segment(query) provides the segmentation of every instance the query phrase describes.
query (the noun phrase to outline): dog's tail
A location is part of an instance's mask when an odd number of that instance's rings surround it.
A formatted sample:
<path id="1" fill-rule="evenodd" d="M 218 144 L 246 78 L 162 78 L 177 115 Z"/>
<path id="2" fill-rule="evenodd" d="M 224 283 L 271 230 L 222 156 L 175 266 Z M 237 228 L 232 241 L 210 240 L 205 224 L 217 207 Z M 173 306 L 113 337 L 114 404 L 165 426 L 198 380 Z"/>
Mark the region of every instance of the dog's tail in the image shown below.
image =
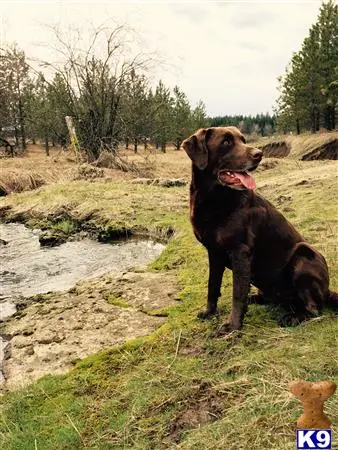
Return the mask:
<path id="1" fill-rule="evenodd" d="M 338 312 L 338 293 L 334 292 L 329 290 L 327 299 L 327 303 L 329 307 L 336 311 L 337 310 Z"/>

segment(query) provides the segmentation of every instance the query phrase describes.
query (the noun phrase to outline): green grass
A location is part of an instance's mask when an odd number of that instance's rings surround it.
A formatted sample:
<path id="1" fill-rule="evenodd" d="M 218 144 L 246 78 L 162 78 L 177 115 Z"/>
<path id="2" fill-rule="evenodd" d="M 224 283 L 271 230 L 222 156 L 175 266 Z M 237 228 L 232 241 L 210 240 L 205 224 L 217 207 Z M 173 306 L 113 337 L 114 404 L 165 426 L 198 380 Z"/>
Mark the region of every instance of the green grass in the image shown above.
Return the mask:
<path id="1" fill-rule="evenodd" d="M 75 232 L 77 228 L 76 224 L 74 221 L 67 219 L 63 219 L 65 220 L 55 221 L 57 222 L 52 222 L 50 228 L 55 231 L 57 232 L 61 232 L 65 234 L 69 235 Z"/>
<path id="2" fill-rule="evenodd" d="M 126 301 L 119 297 L 114 296 L 114 295 L 111 294 L 107 296 L 107 302 L 112 305 L 124 308 L 128 308 L 129 306 L 127 302 Z"/>
<path id="3" fill-rule="evenodd" d="M 195 314 L 205 302 L 208 267 L 205 250 L 195 240 L 188 221 L 186 188 L 168 189 L 133 185 L 131 193 L 129 183 L 77 183 L 53 186 L 5 199 L 0 203 L 15 206 L 12 213 L 37 218 L 60 211 L 61 205 L 74 220 L 84 220 L 98 226 L 145 230 L 161 234 L 164 230 L 175 229 L 176 233 L 162 254 L 148 269 L 158 271 L 171 271 L 177 275 L 181 289 L 178 305 L 166 309 L 168 321 L 150 336 L 129 342 L 117 348 L 98 353 L 78 363 L 74 369 L 64 376 L 48 376 L 22 390 L 11 392 L 3 397 L 0 430 L 0 448 L 4 450 L 57 449 L 202 449 L 295 449 L 295 422 L 301 412 L 300 406 L 288 391 L 288 383 L 297 378 L 310 380 L 338 379 L 337 367 L 338 321 L 328 312 L 321 318 L 294 328 L 279 328 L 275 311 L 269 307 L 250 305 L 242 332 L 220 337 L 215 332 L 230 309 L 231 287 L 231 274 L 227 271 L 223 284 L 223 293 L 220 303 L 222 315 L 210 321 L 198 321 Z M 322 184 L 296 186 L 293 181 L 299 179 L 300 173 L 263 173 L 260 177 L 261 192 L 276 203 L 280 195 L 291 195 L 287 203 L 295 212 L 292 220 L 306 237 L 323 251 L 329 262 L 333 287 L 338 287 L 338 275 L 335 224 L 336 212 L 333 203 L 337 193 L 332 188 L 335 172 L 328 169 Z M 325 410 L 333 421 L 336 435 L 338 431 L 338 394 L 327 402 Z M 90 200 L 87 195 L 89 185 L 91 190 Z"/>

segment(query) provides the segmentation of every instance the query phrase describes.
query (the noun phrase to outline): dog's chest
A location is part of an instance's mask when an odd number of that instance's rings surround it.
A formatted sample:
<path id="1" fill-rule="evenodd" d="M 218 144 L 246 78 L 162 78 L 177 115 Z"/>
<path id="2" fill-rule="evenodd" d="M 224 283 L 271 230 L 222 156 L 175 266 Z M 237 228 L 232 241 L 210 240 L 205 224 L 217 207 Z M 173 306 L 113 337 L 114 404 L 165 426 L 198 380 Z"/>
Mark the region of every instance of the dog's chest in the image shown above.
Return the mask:
<path id="1" fill-rule="evenodd" d="M 231 250 L 239 244 L 248 241 L 247 230 L 248 232 L 248 227 L 244 226 L 245 216 L 235 211 L 229 211 L 225 208 L 219 207 L 213 204 L 209 204 L 195 205 L 193 202 L 190 209 L 190 218 L 195 236 L 204 246 L 208 248 L 212 247 L 217 248 L 221 248 L 224 250 Z"/>

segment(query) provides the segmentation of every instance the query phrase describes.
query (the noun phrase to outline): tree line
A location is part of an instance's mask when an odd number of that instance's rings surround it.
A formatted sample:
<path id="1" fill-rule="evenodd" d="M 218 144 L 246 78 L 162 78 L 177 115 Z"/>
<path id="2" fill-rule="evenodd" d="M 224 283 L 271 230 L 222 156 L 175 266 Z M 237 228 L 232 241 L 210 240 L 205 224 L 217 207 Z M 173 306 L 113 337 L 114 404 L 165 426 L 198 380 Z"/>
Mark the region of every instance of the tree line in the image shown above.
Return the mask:
<path id="1" fill-rule="evenodd" d="M 262 136 L 269 136 L 275 132 L 275 117 L 270 115 L 269 112 L 265 114 L 249 115 L 233 115 L 217 116 L 212 118 L 210 122 L 211 126 L 235 126 L 241 129 L 242 132 L 246 134 L 259 134 Z"/>
<path id="2" fill-rule="evenodd" d="M 338 90 L 338 6 L 334 0 L 329 0 L 321 5 L 316 23 L 310 28 L 308 36 L 304 40 L 300 50 L 294 53 L 284 75 L 279 78 L 279 90 L 280 94 L 275 109 L 277 126 L 282 132 L 293 131 L 299 133 L 306 130 L 310 130 L 314 133 L 321 128 L 332 130 L 336 128 L 336 122 Z"/>
<path id="3" fill-rule="evenodd" d="M 196 129 L 210 124 L 204 103 L 200 100 L 193 108 L 184 92 L 177 86 L 172 90 L 160 80 L 155 88 L 151 86 L 149 70 L 153 62 L 149 55 L 141 53 L 129 58 L 124 50 L 126 36 L 124 27 L 117 27 L 108 31 L 104 28 L 95 31 L 91 45 L 84 50 L 67 43 L 56 30 L 63 57 L 63 63 L 58 65 L 48 62 L 43 62 L 43 71 L 34 70 L 27 60 L 24 52 L 15 45 L 0 49 L 0 134 L 3 138 L 12 134 L 18 145 L 25 149 L 27 139 L 44 141 L 48 153 L 50 143 L 65 145 L 69 137 L 64 116 L 72 116 L 80 145 L 88 154 L 91 159 L 97 159 L 102 149 L 116 151 L 117 147 L 123 143 L 136 151 L 141 143 L 146 146 L 151 143 L 164 152 L 168 143 L 173 143 L 178 150 L 182 141 Z M 95 44 L 99 44 L 105 51 L 98 52 Z"/>
<path id="4" fill-rule="evenodd" d="M 65 116 L 72 116 L 81 148 L 85 150 L 91 159 L 97 159 L 102 149 L 115 151 L 121 143 L 137 152 L 140 144 L 146 146 L 150 143 L 165 152 L 167 144 L 173 144 L 178 150 L 184 138 L 200 127 L 228 125 L 238 126 L 245 134 L 271 135 L 277 130 L 282 132 L 310 130 L 317 131 L 323 126 L 329 130 L 336 128 L 338 80 L 338 6 L 331 0 L 322 4 L 317 21 L 311 28 L 299 51 L 294 54 L 283 76 L 279 78 L 279 96 L 275 109 L 275 115 L 259 114 L 254 116 L 236 115 L 208 117 L 204 103 L 200 101 L 193 107 L 184 92 L 176 85 L 172 90 L 161 81 L 153 88 L 151 74 L 152 68 L 157 62 L 150 54 L 140 53 L 130 56 L 125 40 L 129 32 L 124 26 L 96 29 L 89 46 L 72 45 L 55 29 L 56 36 L 62 57 L 62 63 L 40 62 L 39 70 L 33 68 L 23 51 L 15 45 L 0 48 L 0 134 L 1 140 L 13 135 L 17 144 L 25 149 L 27 140 L 44 141 L 47 153 L 50 143 L 65 145 L 69 139 Z"/>
<path id="5" fill-rule="evenodd" d="M 161 81 L 153 88 L 150 75 L 152 68 L 157 62 L 151 55 L 141 53 L 131 56 L 126 51 L 126 37 L 131 32 L 124 25 L 110 28 L 95 29 L 90 45 L 85 48 L 77 42 L 73 44 L 62 36 L 60 30 L 54 29 L 59 52 L 62 57 L 62 63 L 40 62 L 39 70 L 34 69 L 23 51 L 15 45 L 0 48 L 0 135 L 3 139 L 11 135 L 15 138 L 16 144 L 25 149 L 27 140 L 44 142 L 48 155 L 50 144 L 66 145 L 69 140 L 65 117 L 71 116 L 76 129 L 80 146 L 87 152 L 90 159 L 96 159 L 102 150 L 115 151 L 121 143 L 137 152 L 140 144 L 147 147 L 150 143 L 165 153 L 167 144 L 172 144 L 179 150 L 182 140 L 199 128 L 208 126 L 237 125 L 246 133 L 256 132 L 264 135 L 271 134 L 274 130 L 274 118 L 268 115 L 207 117 L 206 107 L 201 100 L 195 106 L 191 105 L 185 93 L 176 85 L 172 90 Z"/>

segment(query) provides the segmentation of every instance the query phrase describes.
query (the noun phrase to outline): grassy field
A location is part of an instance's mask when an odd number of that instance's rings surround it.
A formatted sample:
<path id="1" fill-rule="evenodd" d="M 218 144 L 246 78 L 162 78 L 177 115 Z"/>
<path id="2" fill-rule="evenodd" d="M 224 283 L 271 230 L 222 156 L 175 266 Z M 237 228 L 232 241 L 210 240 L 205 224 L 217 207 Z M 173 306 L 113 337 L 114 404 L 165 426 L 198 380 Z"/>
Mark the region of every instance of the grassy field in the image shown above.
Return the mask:
<path id="1" fill-rule="evenodd" d="M 206 252 L 194 239 L 188 219 L 188 186 L 167 188 L 130 183 L 130 175 L 114 177 L 115 171 L 107 172 L 104 178 L 92 182 L 61 177 L 67 167 L 73 171 L 73 162 L 65 161 L 66 166 L 57 170 L 57 177 L 38 189 L 4 197 L 0 202 L 0 210 L 7 218 L 68 228 L 70 223 L 81 224 L 109 232 L 129 230 L 162 237 L 174 232 L 161 256 L 149 266 L 149 271 L 166 271 L 177 276 L 180 287 L 178 306 L 167 308 L 168 321 L 151 335 L 96 354 L 78 363 L 72 371 L 62 376 L 47 376 L 26 388 L 5 394 L 1 400 L 0 448 L 5 450 L 100 449 L 258 449 L 295 449 L 295 423 L 302 410 L 288 390 L 288 383 L 297 378 L 312 380 L 332 379 L 338 382 L 338 320 L 328 311 L 320 318 L 293 328 L 280 328 L 277 323 L 278 311 L 265 306 L 251 305 L 242 331 L 219 337 L 217 331 L 230 308 L 231 290 L 231 272 L 225 274 L 220 304 L 222 315 L 209 322 L 197 321 L 196 315 L 206 299 L 207 263 Z M 258 191 L 275 204 L 326 257 L 330 268 L 332 288 L 338 289 L 337 240 L 337 164 L 333 161 L 300 162 L 292 158 L 268 160 L 272 168 L 256 173 Z M 171 150 L 166 154 L 157 156 L 153 177 L 189 178 L 190 162 L 184 153 Z M 326 402 L 326 411 L 333 421 L 337 449 L 338 421 L 338 394 Z M 23 157 L 19 162 L 25 170 L 26 163 Z M 39 171 L 39 164 L 35 161 L 34 169 Z M 143 158 L 129 154 L 131 159 Z M 12 159 L 8 164 L 17 165 Z M 38 160 L 46 157 L 37 155 Z"/>

